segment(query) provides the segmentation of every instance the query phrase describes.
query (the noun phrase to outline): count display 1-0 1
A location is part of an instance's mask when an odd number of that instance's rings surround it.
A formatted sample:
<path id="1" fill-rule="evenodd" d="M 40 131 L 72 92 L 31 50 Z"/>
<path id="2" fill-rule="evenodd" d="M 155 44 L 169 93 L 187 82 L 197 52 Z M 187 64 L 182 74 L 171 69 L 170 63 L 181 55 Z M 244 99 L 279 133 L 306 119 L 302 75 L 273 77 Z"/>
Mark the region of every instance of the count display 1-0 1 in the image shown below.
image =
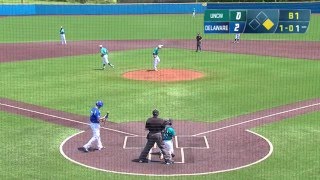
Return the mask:
<path id="1" fill-rule="evenodd" d="M 204 33 L 302 33 L 306 33 L 309 26 L 310 18 L 311 11 L 303 9 L 301 10 L 279 10 L 275 9 L 243 10 L 224 10 L 206 9 L 204 17 Z"/>

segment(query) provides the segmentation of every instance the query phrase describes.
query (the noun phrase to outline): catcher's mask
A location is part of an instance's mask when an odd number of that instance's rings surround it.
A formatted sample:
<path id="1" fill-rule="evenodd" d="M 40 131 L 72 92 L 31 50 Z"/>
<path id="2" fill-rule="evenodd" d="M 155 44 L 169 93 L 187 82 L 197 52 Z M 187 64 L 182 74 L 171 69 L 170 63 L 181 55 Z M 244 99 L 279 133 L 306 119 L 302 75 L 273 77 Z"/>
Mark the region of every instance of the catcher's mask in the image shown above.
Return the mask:
<path id="1" fill-rule="evenodd" d="M 172 123 L 172 119 L 166 119 L 165 121 L 165 125 L 170 125 L 171 127 Z"/>
<path id="2" fill-rule="evenodd" d="M 152 112 L 153 116 L 158 116 L 159 115 L 159 111 L 156 109 L 155 108 Z"/>
<path id="3" fill-rule="evenodd" d="M 103 101 L 97 101 L 96 104 L 97 107 L 99 108 L 103 107 Z"/>

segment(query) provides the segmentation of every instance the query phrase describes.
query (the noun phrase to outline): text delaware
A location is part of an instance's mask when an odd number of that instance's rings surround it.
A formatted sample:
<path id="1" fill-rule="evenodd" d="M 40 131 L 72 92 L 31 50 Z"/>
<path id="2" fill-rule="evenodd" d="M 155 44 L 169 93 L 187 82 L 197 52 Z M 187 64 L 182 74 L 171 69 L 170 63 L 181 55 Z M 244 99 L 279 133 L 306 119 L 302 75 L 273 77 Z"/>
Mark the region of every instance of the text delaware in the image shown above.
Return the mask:
<path id="1" fill-rule="evenodd" d="M 228 25 L 205 25 L 205 30 L 208 31 L 228 31 L 229 30 Z"/>

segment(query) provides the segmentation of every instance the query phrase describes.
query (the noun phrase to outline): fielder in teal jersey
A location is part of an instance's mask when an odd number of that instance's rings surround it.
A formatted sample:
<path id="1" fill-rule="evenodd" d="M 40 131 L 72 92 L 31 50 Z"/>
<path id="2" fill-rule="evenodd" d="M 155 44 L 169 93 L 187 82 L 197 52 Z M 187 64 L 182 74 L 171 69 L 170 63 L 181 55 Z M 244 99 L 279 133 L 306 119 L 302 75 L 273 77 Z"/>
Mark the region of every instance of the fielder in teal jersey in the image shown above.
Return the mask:
<path id="1" fill-rule="evenodd" d="M 196 13 L 195 7 L 194 9 L 193 7 L 192 17 L 195 17 Z"/>
<path id="2" fill-rule="evenodd" d="M 157 67 L 160 62 L 160 59 L 158 55 L 159 53 L 159 49 L 161 49 L 163 45 L 158 45 L 155 49 L 154 47 L 153 54 L 154 61 L 153 66 L 155 71 L 159 70 L 157 68 Z"/>
<path id="3" fill-rule="evenodd" d="M 107 64 L 113 68 L 114 68 L 114 65 L 109 62 L 108 57 L 108 50 L 104 47 L 102 45 L 98 46 L 100 47 L 100 51 L 102 59 L 103 69 L 105 69 L 106 64 Z"/>
<path id="4" fill-rule="evenodd" d="M 173 139 L 176 135 L 175 129 L 172 126 L 173 122 L 172 119 L 167 119 L 169 120 L 165 120 L 165 128 L 162 133 L 162 138 L 165 145 L 165 148 L 169 154 L 171 154 L 172 159 L 175 156 L 173 146 Z M 160 159 L 162 158 L 161 156 Z"/>

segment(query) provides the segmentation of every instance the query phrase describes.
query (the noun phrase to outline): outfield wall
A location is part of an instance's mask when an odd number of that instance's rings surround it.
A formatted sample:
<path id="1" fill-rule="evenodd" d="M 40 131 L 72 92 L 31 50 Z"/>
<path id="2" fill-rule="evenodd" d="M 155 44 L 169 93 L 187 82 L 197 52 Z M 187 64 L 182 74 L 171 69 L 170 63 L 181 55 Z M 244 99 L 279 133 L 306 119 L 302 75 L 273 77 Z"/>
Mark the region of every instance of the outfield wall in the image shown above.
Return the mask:
<path id="1" fill-rule="evenodd" d="M 0 16 L 8 16 L 31 15 L 109 15 L 132 14 L 191 14 L 194 7 L 197 13 L 203 13 L 206 8 L 217 9 L 311 9 L 312 13 L 320 13 L 320 2 L 312 2 L 310 3 L 216 3 L 208 4 L 207 7 L 203 6 L 199 3 L 173 4 L 123 4 L 101 5 L 0 5 Z"/>

